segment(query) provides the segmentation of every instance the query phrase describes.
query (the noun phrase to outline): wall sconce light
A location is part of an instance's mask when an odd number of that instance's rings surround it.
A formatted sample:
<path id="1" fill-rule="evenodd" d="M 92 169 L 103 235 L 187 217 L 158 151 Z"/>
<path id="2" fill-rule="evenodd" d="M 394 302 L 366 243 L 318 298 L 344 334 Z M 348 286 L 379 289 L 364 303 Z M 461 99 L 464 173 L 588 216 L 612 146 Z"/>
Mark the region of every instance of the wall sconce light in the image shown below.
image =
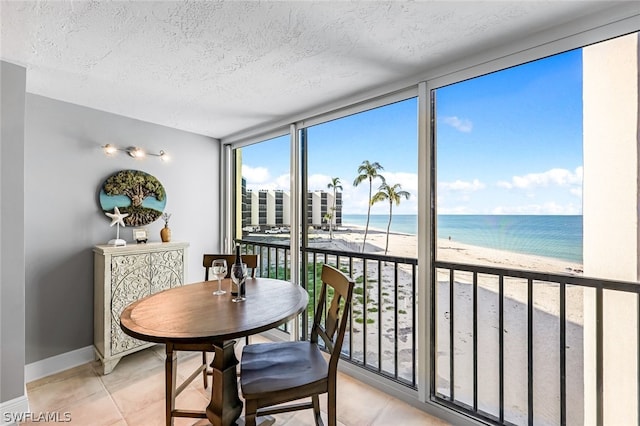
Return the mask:
<path id="1" fill-rule="evenodd" d="M 110 156 L 115 154 L 117 151 L 126 152 L 130 156 L 137 159 L 141 159 L 148 155 L 160 157 L 161 161 L 168 161 L 169 157 L 167 153 L 163 150 L 160 151 L 159 154 L 151 153 L 147 153 L 141 148 L 137 147 L 119 148 L 111 144 L 107 144 L 102 147 L 106 155 Z"/>
<path id="2" fill-rule="evenodd" d="M 168 161 L 170 160 L 170 156 L 165 152 L 166 151 L 160 150 L 159 154 L 157 154 L 149 153 L 148 155 L 161 157 L 160 158 L 160 160 L 163 161 Z"/>
<path id="3" fill-rule="evenodd" d="M 106 145 L 101 148 L 103 148 L 106 155 L 112 155 L 118 151 L 118 149 L 114 146 L 110 144 L 106 144 Z"/>
<path id="4" fill-rule="evenodd" d="M 145 153 L 141 148 L 136 147 L 132 147 L 127 149 L 127 151 L 130 156 L 134 158 L 144 158 L 146 154 Z"/>

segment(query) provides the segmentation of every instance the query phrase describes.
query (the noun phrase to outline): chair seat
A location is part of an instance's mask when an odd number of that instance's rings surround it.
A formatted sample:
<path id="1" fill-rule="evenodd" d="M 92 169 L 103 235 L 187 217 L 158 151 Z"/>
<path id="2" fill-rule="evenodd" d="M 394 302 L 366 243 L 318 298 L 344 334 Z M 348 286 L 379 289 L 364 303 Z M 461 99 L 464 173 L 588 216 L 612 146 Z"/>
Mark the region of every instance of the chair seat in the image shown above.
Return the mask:
<path id="1" fill-rule="evenodd" d="M 316 307 L 310 339 L 306 341 L 255 344 L 244 347 L 240 362 L 241 368 L 240 384 L 245 401 L 245 426 L 255 426 L 258 416 L 271 415 L 300 410 L 312 409 L 316 426 L 323 425 L 321 414 L 319 396 L 327 393 L 327 418 L 329 426 L 337 426 L 336 405 L 337 364 L 339 360 L 350 311 L 355 282 L 334 266 L 323 264 L 321 277 L 322 285 Z M 321 340 L 329 355 L 327 360 L 317 344 Z M 306 398 L 312 399 L 307 402 L 294 402 Z M 330 296 L 327 288 L 332 288 Z"/>
<path id="2" fill-rule="evenodd" d="M 255 395 L 306 386 L 316 383 L 327 382 L 328 364 L 317 345 L 307 341 L 290 342 L 266 343 L 245 346 L 242 353 L 240 381 L 243 395 L 250 400 Z"/>

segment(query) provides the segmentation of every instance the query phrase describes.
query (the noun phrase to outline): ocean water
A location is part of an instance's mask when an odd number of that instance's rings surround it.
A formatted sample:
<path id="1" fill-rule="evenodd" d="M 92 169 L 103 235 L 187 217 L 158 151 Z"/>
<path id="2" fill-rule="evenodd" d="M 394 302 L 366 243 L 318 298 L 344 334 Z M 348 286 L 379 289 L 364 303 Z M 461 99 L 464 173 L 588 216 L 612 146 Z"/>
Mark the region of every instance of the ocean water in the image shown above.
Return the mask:
<path id="1" fill-rule="evenodd" d="M 582 216 L 548 215 L 439 215 L 437 219 L 437 238 L 450 238 L 458 242 L 484 247 L 542 256 L 582 263 Z M 417 234 L 417 215 L 393 215 L 390 232 Z M 366 226 L 366 215 L 354 215 L 344 214 L 342 219 L 344 226 L 352 225 Z M 386 231 L 388 215 L 371 215 L 369 227 Z"/>
<path id="2" fill-rule="evenodd" d="M 391 232 L 417 235 L 417 215 L 393 215 L 390 230 Z M 389 217 L 388 215 L 371 215 L 369 225 L 369 229 L 376 229 L 386 231 L 388 223 Z M 357 215 L 343 214 L 342 218 L 343 226 L 348 227 L 348 225 L 365 226 L 366 224 L 367 215 Z"/>

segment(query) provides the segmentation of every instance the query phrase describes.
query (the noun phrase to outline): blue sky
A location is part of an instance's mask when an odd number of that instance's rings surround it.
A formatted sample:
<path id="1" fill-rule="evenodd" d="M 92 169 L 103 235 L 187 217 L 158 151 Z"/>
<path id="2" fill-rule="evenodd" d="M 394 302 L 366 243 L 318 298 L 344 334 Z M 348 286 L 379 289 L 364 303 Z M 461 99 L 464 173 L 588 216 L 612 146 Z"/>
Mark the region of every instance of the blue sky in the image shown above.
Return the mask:
<path id="1" fill-rule="evenodd" d="M 582 57 L 579 49 L 442 88 L 437 90 L 437 152 L 438 214 L 581 214 L 582 164 Z M 332 177 L 339 177 L 343 187 L 343 214 L 367 213 L 368 183 L 353 188 L 358 166 L 365 160 L 378 162 L 385 168 L 381 172 L 391 185 L 398 183 L 413 195 L 394 208 L 394 214 L 415 214 L 417 210 L 417 99 L 405 101 L 308 128 L 310 189 L 326 189 Z M 250 189 L 289 189 L 289 140 L 286 136 L 243 148 L 243 173 Z M 387 214 L 389 205 L 385 202 L 372 206 L 372 213 Z M 374 193 L 380 183 L 375 182 Z"/>

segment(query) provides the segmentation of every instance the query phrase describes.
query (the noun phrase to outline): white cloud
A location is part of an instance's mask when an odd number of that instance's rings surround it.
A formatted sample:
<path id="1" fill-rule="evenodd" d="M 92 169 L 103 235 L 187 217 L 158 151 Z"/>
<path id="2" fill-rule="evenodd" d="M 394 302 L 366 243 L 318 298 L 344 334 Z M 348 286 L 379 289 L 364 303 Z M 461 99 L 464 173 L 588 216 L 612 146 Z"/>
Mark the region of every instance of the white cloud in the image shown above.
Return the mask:
<path id="1" fill-rule="evenodd" d="M 247 180 L 247 189 L 255 191 L 264 190 L 278 190 L 289 191 L 290 187 L 290 179 L 288 174 L 284 174 L 273 179 L 267 182 L 249 183 Z"/>
<path id="2" fill-rule="evenodd" d="M 327 191 L 327 185 L 332 181 L 332 177 L 325 175 L 319 174 L 315 174 L 308 177 L 308 182 L 307 184 L 310 191 L 315 191 L 320 190 Z M 345 184 L 341 178 L 341 184 L 344 188 L 349 184 Z"/>
<path id="3" fill-rule="evenodd" d="M 451 126 L 459 131 L 464 133 L 468 133 L 472 131 L 473 125 L 471 121 L 467 119 L 461 119 L 456 116 L 451 116 L 447 117 L 443 117 L 442 119 L 444 123 Z"/>
<path id="4" fill-rule="evenodd" d="M 472 181 L 467 181 L 457 180 L 453 182 L 440 182 L 439 187 L 443 190 L 462 192 L 466 193 L 473 192 L 484 189 L 486 185 L 478 180 L 477 178 Z"/>
<path id="5" fill-rule="evenodd" d="M 280 189 L 282 190 L 289 191 L 290 187 L 290 176 L 289 174 L 285 174 L 276 178 L 276 182 L 277 188 L 275 189 Z"/>
<path id="6" fill-rule="evenodd" d="M 383 174 L 385 178 L 387 183 L 391 186 L 397 184 L 401 184 L 401 189 L 412 193 L 412 197 L 417 191 L 418 181 L 417 174 L 413 173 L 407 173 L 401 172 L 399 173 L 389 172 Z M 374 183 L 374 190 L 378 189 L 377 188 Z M 379 187 L 379 181 L 378 184 Z"/>
<path id="7" fill-rule="evenodd" d="M 579 198 L 582 198 L 582 193 L 583 195 L 582 188 L 583 187 L 578 187 L 580 188 L 574 188 L 570 189 L 570 193 L 575 196 Z"/>
<path id="8" fill-rule="evenodd" d="M 532 173 L 520 176 L 513 176 L 510 182 L 502 181 L 497 182 L 497 186 L 508 189 L 530 189 L 538 187 L 558 186 L 565 187 L 567 186 L 582 185 L 583 167 L 577 167 L 574 173 L 566 169 L 556 168 L 540 173 Z"/>
<path id="9" fill-rule="evenodd" d="M 242 175 L 246 180 L 248 185 L 251 184 L 255 184 L 266 183 L 270 178 L 270 174 L 267 168 L 263 167 L 254 167 L 244 164 L 242 166 Z"/>
<path id="10" fill-rule="evenodd" d="M 242 168 L 242 175 L 245 179 L 247 184 L 247 189 L 255 191 L 262 190 L 283 190 L 288 191 L 290 187 L 290 178 L 289 174 L 284 174 L 273 178 L 266 167 L 253 167 L 243 163 Z"/>

